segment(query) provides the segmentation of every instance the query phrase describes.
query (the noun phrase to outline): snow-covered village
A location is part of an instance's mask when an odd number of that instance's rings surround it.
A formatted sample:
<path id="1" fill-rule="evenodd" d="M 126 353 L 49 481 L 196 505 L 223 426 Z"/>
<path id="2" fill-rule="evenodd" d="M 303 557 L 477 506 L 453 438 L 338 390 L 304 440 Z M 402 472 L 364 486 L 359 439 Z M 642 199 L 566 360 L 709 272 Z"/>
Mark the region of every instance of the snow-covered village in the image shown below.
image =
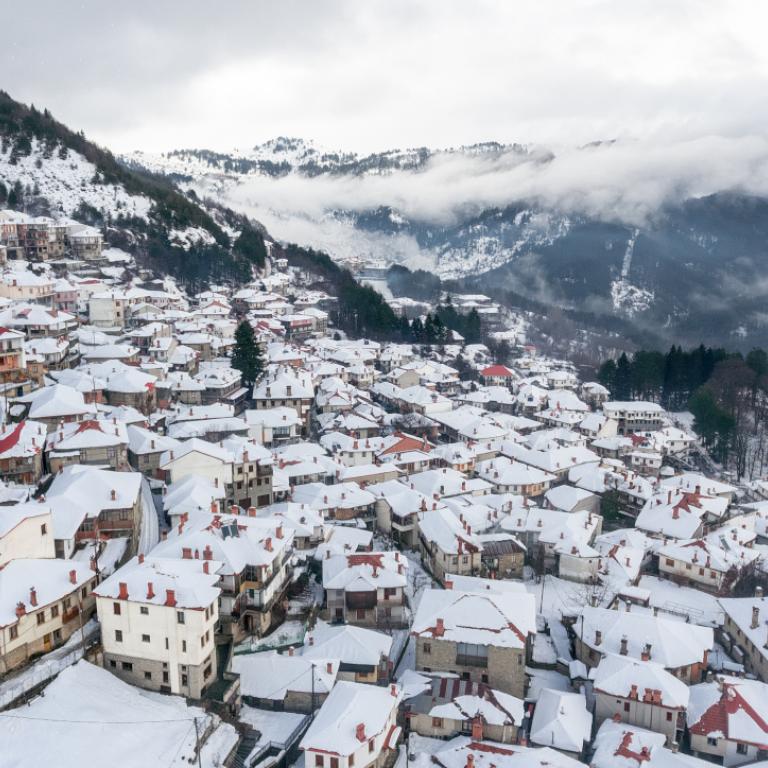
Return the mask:
<path id="1" fill-rule="evenodd" d="M 768 608 L 762 589 L 768 566 L 768 508 L 759 483 L 737 483 L 707 455 L 689 414 L 641 400 L 617 401 L 603 384 L 581 378 L 572 363 L 546 356 L 526 341 L 524 320 L 505 311 L 490 312 L 488 342 L 504 341 L 504 361 L 452 330 L 439 344 L 383 343 L 334 328 L 338 300 L 323 277 L 272 253 L 243 287 L 217 285 L 191 296 L 171 278 L 148 280 L 128 252 L 104 245 L 98 228 L 0 210 L 3 425 L 0 437 L 0 764 L 18 766 L 34 743 L 37 763 L 84 767 L 98 753 L 104 765 L 356 768 L 435 764 L 447 768 L 535 766 L 704 766 L 711 758 L 730 766 L 755 762 L 768 748 Z M 453 306 L 491 306 L 488 297 L 455 295 Z"/>
<path id="2" fill-rule="evenodd" d="M 40 0 L 3 8 L 0 53 L 0 768 L 768 768 L 768 112 L 768 3 L 740 2 L 545 0 L 539 2 L 388 0 L 68 3 Z"/>

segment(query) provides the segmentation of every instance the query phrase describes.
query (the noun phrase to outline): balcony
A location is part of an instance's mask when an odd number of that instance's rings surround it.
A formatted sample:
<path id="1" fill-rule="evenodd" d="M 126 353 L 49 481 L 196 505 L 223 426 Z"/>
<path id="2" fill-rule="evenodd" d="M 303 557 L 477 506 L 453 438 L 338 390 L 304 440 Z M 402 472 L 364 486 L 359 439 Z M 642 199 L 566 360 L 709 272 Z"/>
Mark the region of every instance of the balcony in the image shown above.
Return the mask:
<path id="1" fill-rule="evenodd" d="M 488 656 L 482 656 L 462 654 L 457 654 L 456 659 L 456 664 L 460 666 L 464 666 L 486 668 L 488 665 Z"/>

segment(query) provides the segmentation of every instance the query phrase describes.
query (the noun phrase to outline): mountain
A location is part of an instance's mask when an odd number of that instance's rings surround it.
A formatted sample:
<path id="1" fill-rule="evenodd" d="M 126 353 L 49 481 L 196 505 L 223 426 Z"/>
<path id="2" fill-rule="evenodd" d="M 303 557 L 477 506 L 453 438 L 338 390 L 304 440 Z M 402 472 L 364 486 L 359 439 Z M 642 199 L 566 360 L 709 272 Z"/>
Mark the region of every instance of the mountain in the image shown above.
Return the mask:
<path id="1" fill-rule="evenodd" d="M 250 280 L 252 267 L 263 265 L 266 252 L 262 228 L 247 217 L 215 204 L 203 203 L 193 195 L 182 194 L 166 177 L 126 168 L 109 152 L 54 119 L 48 111 L 41 111 L 13 100 L 7 93 L 0 91 L 0 206 L 15 207 L 37 215 L 64 215 L 103 228 L 107 243 L 132 251 L 144 266 L 172 274 L 192 287 L 214 280 Z"/>
<path id="2" fill-rule="evenodd" d="M 768 292 L 768 200 L 739 189 L 701 185 L 697 167 L 682 179 L 673 176 L 634 180 L 620 168 L 615 178 L 605 178 L 605 161 L 628 149 L 617 142 L 597 143 L 559 155 L 545 148 L 492 142 L 444 150 L 422 148 L 365 154 L 327 150 L 302 140 L 282 137 L 246 150 L 220 153 L 203 150 L 176 150 L 162 154 L 134 153 L 123 160 L 131 167 L 141 167 L 169 177 L 182 186 L 258 217 L 278 239 L 324 250 L 340 261 L 370 257 L 434 272 L 457 288 L 487 292 L 508 302 L 522 300 L 580 315 L 596 326 L 631 328 L 656 335 L 661 343 L 716 343 L 745 347 L 768 342 L 768 315 L 763 309 Z"/>

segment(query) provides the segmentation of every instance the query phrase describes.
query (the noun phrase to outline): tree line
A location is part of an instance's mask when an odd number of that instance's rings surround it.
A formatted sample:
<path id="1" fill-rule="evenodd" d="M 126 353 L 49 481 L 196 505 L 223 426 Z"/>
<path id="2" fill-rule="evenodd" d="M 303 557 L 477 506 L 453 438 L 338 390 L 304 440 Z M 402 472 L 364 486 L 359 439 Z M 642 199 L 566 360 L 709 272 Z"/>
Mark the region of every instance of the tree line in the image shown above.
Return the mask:
<path id="1" fill-rule="evenodd" d="M 713 457 L 725 466 L 734 470 L 738 478 L 762 474 L 768 465 L 768 353 L 760 348 L 753 349 L 745 357 L 742 353 L 701 346 L 687 351 L 675 345 L 666 354 L 651 350 L 639 350 L 630 357 L 624 353 L 616 359 L 608 359 L 599 367 L 598 380 L 609 389 L 613 398 L 621 400 L 642 399 L 658 402 L 670 411 L 688 410 L 694 415 L 694 428 Z"/>

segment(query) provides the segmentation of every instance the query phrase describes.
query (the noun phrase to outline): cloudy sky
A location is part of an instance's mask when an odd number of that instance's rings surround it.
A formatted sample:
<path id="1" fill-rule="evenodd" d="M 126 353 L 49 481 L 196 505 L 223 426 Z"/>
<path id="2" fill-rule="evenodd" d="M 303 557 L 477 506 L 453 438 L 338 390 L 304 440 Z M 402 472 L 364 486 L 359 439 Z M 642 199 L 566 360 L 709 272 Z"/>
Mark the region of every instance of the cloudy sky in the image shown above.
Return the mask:
<path id="1" fill-rule="evenodd" d="M 135 0 L 127 3 L 41 1 L 12 4 L 10 28 L 0 47 L 0 86 L 18 99 L 50 108 L 59 118 L 116 151 L 165 149 L 184 146 L 224 149 L 250 146 L 277 135 L 306 136 L 324 145 L 365 151 L 400 146 L 449 146 L 486 140 L 573 144 L 608 138 L 677 141 L 718 137 L 729 140 L 763 135 L 768 117 L 768 48 L 763 40 L 768 23 L 768 4 L 762 0 L 646 0 L 639 2 L 584 0 L 470 0 L 306 0 L 199 2 L 166 2 Z"/>

